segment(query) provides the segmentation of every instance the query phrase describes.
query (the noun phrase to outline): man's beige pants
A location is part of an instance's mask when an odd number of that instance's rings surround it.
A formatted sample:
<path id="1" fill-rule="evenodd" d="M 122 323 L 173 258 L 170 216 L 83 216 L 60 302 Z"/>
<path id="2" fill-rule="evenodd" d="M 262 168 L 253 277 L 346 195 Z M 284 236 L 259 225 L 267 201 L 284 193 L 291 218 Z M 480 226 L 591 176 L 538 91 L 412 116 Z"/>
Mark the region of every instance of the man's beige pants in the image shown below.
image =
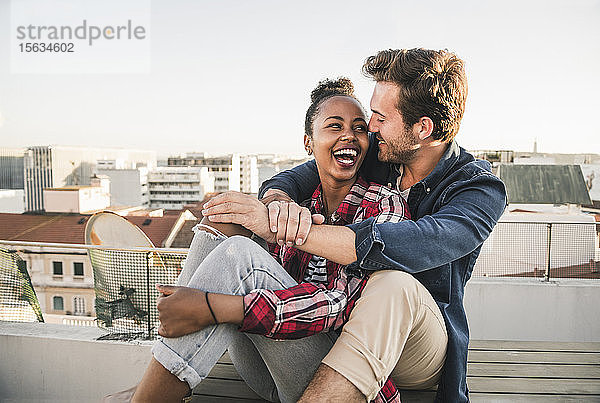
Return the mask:
<path id="1" fill-rule="evenodd" d="M 374 272 L 355 306 L 336 343 L 322 362 L 342 375 L 355 385 L 366 397 L 368 401 L 373 400 L 390 375 L 399 389 L 424 389 L 432 387 L 438 383 L 445 360 L 448 339 L 444 320 L 436 303 L 425 287 L 409 273 L 392 270 Z"/>

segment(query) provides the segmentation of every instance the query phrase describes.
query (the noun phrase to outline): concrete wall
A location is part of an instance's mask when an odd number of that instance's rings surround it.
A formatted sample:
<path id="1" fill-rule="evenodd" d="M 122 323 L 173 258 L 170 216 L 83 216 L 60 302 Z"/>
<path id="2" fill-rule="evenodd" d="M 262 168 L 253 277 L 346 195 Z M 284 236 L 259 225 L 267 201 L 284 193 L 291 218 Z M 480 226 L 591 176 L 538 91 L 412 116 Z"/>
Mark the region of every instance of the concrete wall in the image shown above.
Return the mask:
<path id="1" fill-rule="evenodd" d="M 581 342 L 600 342 L 600 280 L 565 280 L 545 282 L 537 279 L 476 279 L 469 280 L 465 293 L 465 303 L 472 339 L 503 340 L 566 341 Z"/>
<path id="2" fill-rule="evenodd" d="M 0 322 L 0 402 L 98 402 L 107 394 L 129 388 L 138 383 L 150 359 L 150 346 L 149 342 L 137 343 L 94 341 L 105 332 L 97 328 L 31 323 Z"/>

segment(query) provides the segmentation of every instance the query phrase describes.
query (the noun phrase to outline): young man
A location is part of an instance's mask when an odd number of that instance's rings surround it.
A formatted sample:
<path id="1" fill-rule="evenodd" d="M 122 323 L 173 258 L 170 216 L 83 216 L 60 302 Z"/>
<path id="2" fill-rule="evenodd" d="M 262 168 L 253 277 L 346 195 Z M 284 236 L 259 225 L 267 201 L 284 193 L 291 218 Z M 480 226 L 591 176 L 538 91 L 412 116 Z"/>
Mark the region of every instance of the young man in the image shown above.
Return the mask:
<path id="1" fill-rule="evenodd" d="M 466 374 L 469 333 L 463 302 L 464 289 L 482 245 L 507 205 L 504 184 L 492 174 L 489 163 L 476 159 L 454 142 L 464 112 L 467 90 L 463 61 L 451 52 L 420 49 L 382 51 L 366 60 L 362 70 L 376 81 L 371 103 L 372 116 L 370 120 L 371 148 L 363 167 L 363 173 L 367 178 L 399 189 L 407 199 L 413 221 L 377 224 L 370 220 L 342 227 L 315 225 L 310 228 L 309 216 L 293 203 L 272 203 L 269 208 L 272 225 L 280 222 L 277 236 L 280 242 L 297 242 L 299 248 L 349 266 L 347 270 L 358 276 L 374 272 L 335 345 L 323 361 L 301 401 L 344 401 L 372 399 L 389 376 L 402 388 L 422 388 L 438 384 L 436 402 L 468 402 Z M 289 196 L 297 202 L 306 199 L 318 184 L 314 162 L 309 162 L 277 176 L 264 183 L 260 194 L 284 200 Z M 214 221 L 238 222 L 225 216 L 236 211 L 225 195 L 213 212 L 225 215 L 213 216 Z"/>

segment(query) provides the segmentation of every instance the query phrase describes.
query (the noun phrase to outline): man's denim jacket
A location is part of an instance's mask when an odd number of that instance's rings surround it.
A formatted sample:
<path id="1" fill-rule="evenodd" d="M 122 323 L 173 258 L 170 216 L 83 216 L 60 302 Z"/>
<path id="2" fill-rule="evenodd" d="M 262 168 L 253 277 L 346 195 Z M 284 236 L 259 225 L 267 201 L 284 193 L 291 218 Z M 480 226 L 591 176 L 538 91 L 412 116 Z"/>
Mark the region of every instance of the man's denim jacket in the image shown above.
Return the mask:
<path id="1" fill-rule="evenodd" d="M 438 402 L 468 402 L 468 392 L 466 377 L 469 331 L 463 304 L 464 288 L 469 279 L 483 242 L 489 235 L 506 206 L 506 190 L 501 180 L 492 174 L 490 165 L 487 161 L 477 160 L 453 141 L 434 169 L 426 178 L 412 186 L 408 200 L 412 220 L 395 223 L 375 224 L 373 218 L 349 226 L 356 234 L 355 244 L 358 260 L 347 267 L 351 274 L 358 274 L 364 270 L 396 269 L 411 273 L 427 288 L 437 303 L 445 319 L 449 339 L 446 360 L 436 398 Z M 319 182 L 314 160 L 281 173 L 261 185 L 260 196 L 269 188 L 281 189 L 298 202 L 310 197 Z M 396 183 L 397 170 L 377 160 L 377 147 L 372 136 L 369 151 L 361 168 L 362 174 L 370 181 L 391 185 Z"/>

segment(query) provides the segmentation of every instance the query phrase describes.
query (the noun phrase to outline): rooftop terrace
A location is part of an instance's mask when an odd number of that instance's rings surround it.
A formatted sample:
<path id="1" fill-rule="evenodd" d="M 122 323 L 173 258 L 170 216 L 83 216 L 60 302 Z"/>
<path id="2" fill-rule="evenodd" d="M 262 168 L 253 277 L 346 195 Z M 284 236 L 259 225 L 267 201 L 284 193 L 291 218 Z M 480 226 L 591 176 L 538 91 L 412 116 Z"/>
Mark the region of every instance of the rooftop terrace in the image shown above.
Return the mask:
<path id="1" fill-rule="evenodd" d="M 496 233 L 486 242 L 472 278 L 467 284 L 464 302 L 469 321 L 472 341 L 469 356 L 468 382 L 474 402 L 600 401 L 600 293 L 597 224 L 565 223 L 499 223 Z M 155 298 L 150 287 L 159 275 L 176 278 L 186 250 L 153 248 L 112 248 L 75 244 L 47 244 L 18 241 L 0 241 L 6 256 L 15 256 L 34 246 L 40 250 L 86 249 L 94 267 L 97 296 L 120 309 L 110 308 L 90 326 L 69 326 L 65 324 L 89 325 L 94 319 L 71 316 L 52 316 L 66 324 L 0 322 L 0 401 L 97 401 L 101 396 L 130 387 L 139 380 L 149 359 L 150 340 L 124 341 L 96 340 L 101 336 L 112 333 L 135 334 L 143 338 L 154 337 L 156 325 Z M 225 355 L 206 381 L 196 389 L 196 401 L 235 402 L 252 401 L 258 398 L 240 379 Z M 403 402 L 432 401 L 433 391 L 402 393 Z M 119 286 L 124 284 L 137 290 L 133 297 L 120 295 Z M 0 318 L 7 317 L 11 307 L 4 303 L 0 305 Z M 10 260 L 0 259 L 0 275 Z M 8 291 L 4 278 L 0 283 L 0 293 Z"/>

